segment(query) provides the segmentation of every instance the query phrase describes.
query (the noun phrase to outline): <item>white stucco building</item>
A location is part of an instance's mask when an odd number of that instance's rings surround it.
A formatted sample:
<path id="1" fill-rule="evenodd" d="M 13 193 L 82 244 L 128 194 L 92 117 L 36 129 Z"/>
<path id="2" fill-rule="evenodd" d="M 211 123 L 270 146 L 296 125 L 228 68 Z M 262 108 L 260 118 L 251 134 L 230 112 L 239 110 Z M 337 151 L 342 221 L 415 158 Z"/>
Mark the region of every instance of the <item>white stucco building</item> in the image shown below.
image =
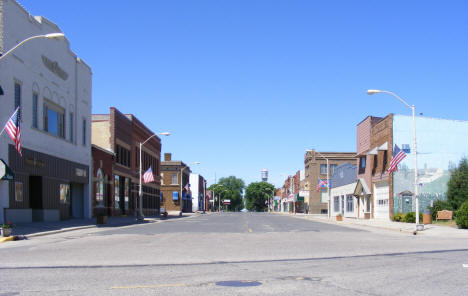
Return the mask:
<path id="1" fill-rule="evenodd" d="M 192 202 L 192 212 L 201 211 L 203 211 L 203 196 L 205 195 L 206 187 L 206 180 L 199 174 L 195 174 L 191 173 L 190 175 L 190 179 L 189 179 Z"/>
<path id="2" fill-rule="evenodd" d="M 30 40 L 0 61 L 0 85 L 4 92 L 0 99 L 0 121 L 3 126 L 16 108 L 20 105 L 21 115 L 21 130 L 22 158 L 17 152 L 8 134 L 4 133 L 0 136 L 0 156 L 12 169 L 15 175 L 12 181 L 0 181 L 0 221 L 20 222 L 90 217 L 91 213 L 90 199 L 89 172 L 91 161 L 90 129 L 92 73 L 90 67 L 70 50 L 68 39 L 40 39 Z M 0 52 L 4 53 L 28 37 L 61 31 L 57 25 L 43 17 L 30 15 L 23 7 L 13 0 L 0 0 Z"/>

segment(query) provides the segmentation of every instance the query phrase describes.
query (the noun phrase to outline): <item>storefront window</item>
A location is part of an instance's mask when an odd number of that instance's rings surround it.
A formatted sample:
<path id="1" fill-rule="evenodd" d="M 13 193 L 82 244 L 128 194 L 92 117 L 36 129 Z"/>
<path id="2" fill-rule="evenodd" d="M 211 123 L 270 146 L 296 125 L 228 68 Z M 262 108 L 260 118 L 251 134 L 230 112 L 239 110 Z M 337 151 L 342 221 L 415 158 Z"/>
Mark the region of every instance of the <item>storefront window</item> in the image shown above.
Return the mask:
<path id="1" fill-rule="evenodd" d="M 119 209 L 120 207 L 119 186 L 119 177 L 120 176 L 116 175 L 114 177 L 114 197 L 115 205 L 114 205 L 116 209 Z"/>
<path id="2" fill-rule="evenodd" d="M 130 180 L 131 179 L 127 178 L 125 180 L 125 208 L 126 210 L 129 209 L 129 204 L 130 188 Z"/>
<path id="3" fill-rule="evenodd" d="M 21 182 L 15 182 L 15 201 L 20 202 L 24 201 L 23 200 L 23 183 Z"/>
<path id="4" fill-rule="evenodd" d="M 68 204 L 70 201 L 70 188 L 69 184 L 60 184 L 60 203 L 64 204 Z"/>
<path id="5" fill-rule="evenodd" d="M 96 190 L 96 207 L 104 207 L 104 182 L 103 175 L 101 169 L 98 169 L 97 175 Z"/>

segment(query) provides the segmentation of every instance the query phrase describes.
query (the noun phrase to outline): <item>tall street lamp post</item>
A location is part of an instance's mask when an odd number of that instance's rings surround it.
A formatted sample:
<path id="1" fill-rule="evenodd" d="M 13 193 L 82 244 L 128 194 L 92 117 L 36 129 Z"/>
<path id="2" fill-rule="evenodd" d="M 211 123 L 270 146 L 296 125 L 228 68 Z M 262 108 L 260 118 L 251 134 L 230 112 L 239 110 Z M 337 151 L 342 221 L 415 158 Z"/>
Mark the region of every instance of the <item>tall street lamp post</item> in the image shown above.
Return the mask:
<path id="1" fill-rule="evenodd" d="M 413 146 L 414 168 L 414 191 L 415 199 L 416 221 L 416 230 L 417 232 L 419 227 L 423 229 L 424 225 L 419 225 L 419 198 L 418 193 L 419 195 L 418 184 L 418 173 L 417 154 L 416 133 L 415 110 L 415 105 L 410 105 L 397 95 L 390 91 L 382 90 L 367 90 L 367 95 L 371 95 L 379 93 L 385 93 L 391 95 L 397 99 L 406 106 L 412 110 L 412 118 L 413 140 Z"/>
<path id="2" fill-rule="evenodd" d="M 137 219 L 140 220 L 144 220 L 143 210 L 142 199 L 143 195 L 142 184 L 142 149 L 143 145 L 147 143 L 150 139 L 156 136 L 157 136 L 157 134 L 153 134 L 142 143 L 141 141 L 139 144 L 139 215 Z M 159 133 L 159 135 L 169 136 L 171 134 L 168 132 L 162 132 L 164 133 Z"/>
<path id="3" fill-rule="evenodd" d="M 326 160 L 327 172 L 327 183 L 328 201 L 328 211 L 327 209 L 328 214 L 328 218 L 332 217 L 331 216 L 331 196 L 329 172 L 330 167 L 329 166 L 329 159 L 319 152 L 314 150 L 306 150 L 306 152 L 310 152 L 315 151 L 315 153 L 319 154 L 320 156 Z"/>
<path id="4" fill-rule="evenodd" d="M 0 56 L 0 60 L 2 60 L 3 59 L 17 48 L 29 41 L 35 39 L 43 38 L 48 39 L 58 39 L 63 38 L 66 36 L 62 33 L 48 33 L 50 34 L 39 35 L 33 36 L 26 39 L 22 41 L 12 48 Z"/>

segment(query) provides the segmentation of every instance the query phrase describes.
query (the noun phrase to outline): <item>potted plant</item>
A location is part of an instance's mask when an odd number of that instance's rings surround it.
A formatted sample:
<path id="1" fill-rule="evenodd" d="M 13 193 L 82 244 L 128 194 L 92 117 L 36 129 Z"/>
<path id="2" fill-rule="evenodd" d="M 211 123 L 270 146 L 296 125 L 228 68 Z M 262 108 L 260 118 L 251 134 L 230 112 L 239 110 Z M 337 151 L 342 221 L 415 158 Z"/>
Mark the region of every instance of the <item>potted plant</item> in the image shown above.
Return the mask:
<path id="1" fill-rule="evenodd" d="M 3 223 L 1 226 L 1 236 L 5 237 L 9 237 L 10 236 L 12 231 L 13 225 L 9 220 L 7 223 Z"/>
<path id="2" fill-rule="evenodd" d="M 336 218 L 337 221 L 342 221 L 343 219 L 342 214 L 341 213 L 337 215 Z"/>

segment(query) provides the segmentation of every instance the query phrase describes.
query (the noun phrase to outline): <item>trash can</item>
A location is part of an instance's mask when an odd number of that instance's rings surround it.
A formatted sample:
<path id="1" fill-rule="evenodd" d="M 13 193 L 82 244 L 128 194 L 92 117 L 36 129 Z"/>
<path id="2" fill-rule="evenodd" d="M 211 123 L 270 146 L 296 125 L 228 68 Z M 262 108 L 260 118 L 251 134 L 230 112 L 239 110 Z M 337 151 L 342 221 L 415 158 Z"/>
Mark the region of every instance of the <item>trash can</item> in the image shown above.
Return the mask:
<path id="1" fill-rule="evenodd" d="M 432 223 L 431 219 L 432 221 L 432 217 L 430 213 L 426 213 L 426 211 L 423 215 L 423 224 L 430 224 Z"/>

